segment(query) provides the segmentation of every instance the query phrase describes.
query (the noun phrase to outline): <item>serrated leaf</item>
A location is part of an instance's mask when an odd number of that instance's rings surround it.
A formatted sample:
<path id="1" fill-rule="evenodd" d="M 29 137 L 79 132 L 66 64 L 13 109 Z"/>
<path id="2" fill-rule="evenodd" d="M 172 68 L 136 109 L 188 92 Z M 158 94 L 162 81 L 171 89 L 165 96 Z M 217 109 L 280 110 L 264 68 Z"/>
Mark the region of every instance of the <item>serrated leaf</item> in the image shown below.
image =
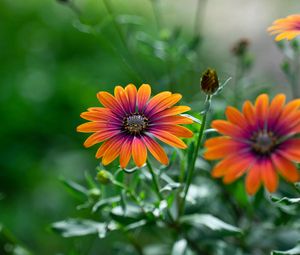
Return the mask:
<path id="1" fill-rule="evenodd" d="M 101 238 L 105 237 L 108 230 L 107 224 L 103 223 L 101 223 L 89 220 L 75 219 L 71 219 L 67 220 L 54 223 L 51 226 L 52 230 L 56 232 L 64 237 L 69 237 L 84 236 L 94 234 L 98 234 L 100 238 Z"/>
<path id="2" fill-rule="evenodd" d="M 291 249 L 286 251 L 272 251 L 271 255 L 299 255 L 300 253 L 300 244 L 298 244 L 298 245 Z"/>
<path id="3" fill-rule="evenodd" d="M 224 235 L 228 235 L 241 234 L 242 230 L 241 229 L 227 223 L 212 215 L 208 214 L 193 214 L 191 215 L 187 215 L 182 217 L 180 221 L 183 223 L 196 228 L 207 228 L 215 232 L 220 232 Z"/>

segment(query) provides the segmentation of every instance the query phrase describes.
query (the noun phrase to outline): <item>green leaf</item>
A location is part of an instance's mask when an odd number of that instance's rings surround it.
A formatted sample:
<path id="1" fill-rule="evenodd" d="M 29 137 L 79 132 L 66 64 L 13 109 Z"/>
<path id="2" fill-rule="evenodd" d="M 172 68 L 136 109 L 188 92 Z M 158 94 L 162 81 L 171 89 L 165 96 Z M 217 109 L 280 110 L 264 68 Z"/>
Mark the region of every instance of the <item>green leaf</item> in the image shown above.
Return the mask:
<path id="1" fill-rule="evenodd" d="M 120 202 L 121 199 L 120 196 L 114 196 L 116 197 L 112 197 L 100 200 L 93 206 L 92 211 L 94 213 L 100 209 L 100 208 L 110 205 L 114 203 Z"/>
<path id="2" fill-rule="evenodd" d="M 52 224 L 51 226 L 52 230 L 61 235 L 64 237 L 71 237 L 84 236 L 94 234 L 98 234 L 99 238 L 104 238 L 110 229 L 110 227 L 105 223 L 101 223 L 89 220 L 77 219 L 68 219 L 68 220 L 57 222 Z M 112 230 L 115 228 L 113 227 L 111 229 Z"/>
<path id="3" fill-rule="evenodd" d="M 162 188 L 161 187 L 160 192 L 170 192 L 177 189 L 181 187 L 181 184 L 176 182 L 172 182 L 174 183 L 169 183 Z"/>
<path id="4" fill-rule="evenodd" d="M 123 206 L 118 206 L 112 209 L 110 213 L 111 216 L 113 220 L 122 224 L 127 225 L 138 221 L 143 219 L 144 217 L 144 216 L 140 208 L 132 205 L 127 205 L 125 210 L 121 207 Z"/>
<path id="5" fill-rule="evenodd" d="M 242 230 L 225 222 L 214 216 L 209 214 L 194 214 L 190 215 L 187 215 L 182 217 L 180 221 L 183 223 L 196 228 L 203 229 L 207 228 L 215 232 L 223 233 L 221 234 L 224 235 L 229 235 L 242 234 Z"/>
<path id="6" fill-rule="evenodd" d="M 89 192 L 88 189 L 81 185 L 75 182 L 68 180 L 62 178 L 61 180 L 65 187 L 69 190 L 75 195 L 83 195 L 88 196 Z"/>
<path id="7" fill-rule="evenodd" d="M 285 205 L 300 205 L 300 198 L 291 198 L 285 197 L 281 198 L 273 197 L 272 195 L 271 200 L 274 202 L 278 204 Z"/>
<path id="8" fill-rule="evenodd" d="M 202 124 L 202 121 L 199 119 L 189 114 L 180 114 L 180 115 L 191 119 L 195 122 L 199 124 Z"/>
<path id="9" fill-rule="evenodd" d="M 272 251 L 271 255 L 299 255 L 300 253 L 300 244 L 298 244 L 298 245 L 291 249 L 286 251 Z"/>
<path id="10" fill-rule="evenodd" d="M 181 240 L 176 241 L 172 249 L 172 251 L 171 255 L 184 255 L 186 253 L 187 245 L 187 241 L 185 239 L 181 239 Z"/>

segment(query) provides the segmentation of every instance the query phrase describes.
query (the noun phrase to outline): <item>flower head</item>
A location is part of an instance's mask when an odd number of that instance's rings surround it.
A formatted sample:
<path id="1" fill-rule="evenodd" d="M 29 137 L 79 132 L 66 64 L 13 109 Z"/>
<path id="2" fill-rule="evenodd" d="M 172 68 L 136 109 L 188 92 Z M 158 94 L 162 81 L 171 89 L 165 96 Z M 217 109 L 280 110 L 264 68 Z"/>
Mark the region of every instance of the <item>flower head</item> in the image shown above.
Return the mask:
<path id="1" fill-rule="evenodd" d="M 300 35 L 300 14 L 294 14 L 296 15 L 291 15 L 281 19 L 275 20 L 272 25 L 268 29 L 268 31 L 272 34 L 278 34 L 275 39 L 276 41 L 280 41 L 284 39 L 291 40 Z"/>
<path id="2" fill-rule="evenodd" d="M 130 84 L 124 88 L 120 86 L 116 86 L 114 92 L 114 96 L 107 92 L 98 92 L 97 97 L 103 107 L 93 107 L 88 109 L 88 111 L 81 114 L 82 118 L 90 121 L 77 127 L 78 132 L 94 133 L 88 137 L 84 144 L 87 148 L 98 143 L 102 143 L 96 154 L 96 158 L 102 158 L 102 164 L 105 165 L 109 164 L 119 156 L 121 168 L 125 168 L 132 157 L 136 165 L 140 167 L 145 164 L 147 157 L 147 149 L 160 163 L 168 165 L 168 158 L 165 151 L 154 138 L 177 148 L 185 149 L 186 145 L 179 137 L 189 138 L 194 134 L 188 129 L 179 124 L 192 124 L 192 120 L 179 114 L 190 110 L 189 106 L 173 106 L 183 97 L 179 94 L 173 94 L 170 92 L 162 92 L 150 99 L 151 91 L 151 87 L 144 83 L 138 90 L 134 85 Z"/>
<path id="3" fill-rule="evenodd" d="M 278 94 L 269 104 L 269 98 L 267 94 L 262 94 L 256 99 L 255 106 L 248 100 L 244 104 L 242 113 L 233 107 L 228 107 L 226 110 L 227 121 L 223 120 L 216 120 L 212 122 L 212 127 L 222 134 L 223 136 L 208 139 L 205 144 L 207 149 L 204 155 L 205 158 L 210 160 L 223 159 L 213 168 L 212 175 L 215 177 L 223 177 L 224 184 L 231 183 L 246 173 L 246 189 L 248 194 L 255 194 L 262 182 L 270 193 L 276 191 L 278 184 L 277 172 L 281 175 L 288 181 L 295 182 L 299 179 L 299 174 L 294 162 L 300 162 L 300 139 L 295 136 L 300 133 L 300 98 L 285 104 L 286 95 Z"/>

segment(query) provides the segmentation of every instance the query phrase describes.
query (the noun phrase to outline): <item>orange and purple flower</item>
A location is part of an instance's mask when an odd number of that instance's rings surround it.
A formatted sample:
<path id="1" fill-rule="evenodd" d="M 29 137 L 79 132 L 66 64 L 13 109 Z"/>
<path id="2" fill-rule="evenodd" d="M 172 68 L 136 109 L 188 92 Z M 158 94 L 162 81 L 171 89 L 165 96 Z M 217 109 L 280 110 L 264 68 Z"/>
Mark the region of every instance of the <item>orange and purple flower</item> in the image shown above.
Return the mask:
<path id="1" fill-rule="evenodd" d="M 294 14 L 296 15 L 291 15 L 281 19 L 275 20 L 272 25 L 268 29 L 268 31 L 272 34 L 278 34 L 275 39 L 276 41 L 280 41 L 284 39 L 291 40 L 300 35 L 300 15 L 298 14 Z"/>
<path id="2" fill-rule="evenodd" d="M 256 194 L 262 182 L 269 192 L 276 191 L 278 184 L 278 173 L 288 181 L 295 182 L 299 180 L 299 174 L 295 163 L 300 161 L 300 138 L 296 135 L 300 133 L 300 98 L 285 104 L 286 97 L 282 94 L 277 95 L 269 104 L 269 95 L 263 94 L 256 99 L 255 106 L 248 100 L 244 104 L 242 113 L 233 107 L 228 107 L 226 110 L 227 121 L 223 120 L 216 120 L 212 122 L 212 127 L 222 134 L 223 136 L 208 139 L 205 144 L 207 150 L 204 155 L 205 159 L 214 160 L 223 159 L 213 168 L 212 175 L 215 177 L 222 177 L 225 184 L 231 183 L 246 173 L 246 192 L 251 195 Z"/>
<path id="3" fill-rule="evenodd" d="M 175 147 L 184 149 L 188 146 L 178 137 L 188 138 L 193 136 L 193 133 L 187 128 L 179 125 L 193 123 L 192 119 L 178 115 L 191 109 L 187 106 L 173 106 L 183 97 L 179 94 L 173 94 L 167 91 L 158 94 L 150 99 L 151 89 L 150 85 L 144 84 L 137 90 L 133 84 L 129 84 L 124 88 L 120 86 L 116 86 L 114 92 L 114 96 L 107 92 L 99 92 L 96 97 L 104 107 L 93 107 L 88 109 L 88 111 L 81 114 L 82 118 L 90 121 L 77 127 L 77 132 L 93 133 L 84 143 L 85 147 L 90 147 L 98 143 L 102 143 L 96 154 L 96 158 L 102 158 L 102 164 L 106 165 L 112 162 L 119 156 L 121 168 L 125 168 L 128 164 L 132 156 L 134 162 L 139 168 L 145 164 L 147 157 L 147 149 L 160 163 L 168 165 L 168 157 L 164 150 L 154 138 Z"/>

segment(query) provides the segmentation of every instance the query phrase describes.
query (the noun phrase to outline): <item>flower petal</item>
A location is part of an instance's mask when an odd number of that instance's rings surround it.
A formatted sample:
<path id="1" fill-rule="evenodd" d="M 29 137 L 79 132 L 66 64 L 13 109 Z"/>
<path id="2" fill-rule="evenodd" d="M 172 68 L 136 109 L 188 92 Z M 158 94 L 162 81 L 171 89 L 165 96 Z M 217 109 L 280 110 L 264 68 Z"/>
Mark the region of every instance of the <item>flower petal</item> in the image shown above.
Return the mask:
<path id="1" fill-rule="evenodd" d="M 249 195 L 254 195 L 258 190 L 261 184 L 261 166 L 259 162 L 255 162 L 251 168 L 250 168 L 246 177 L 246 190 Z"/>
<path id="2" fill-rule="evenodd" d="M 150 152 L 154 157 L 155 158 L 161 163 L 168 166 L 169 162 L 167 155 L 165 151 L 156 141 L 151 138 L 147 136 L 143 136 L 143 139 L 147 147 Z"/>
<path id="3" fill-rule="evenodd" d="M 266 159 L 262 161 L 261 166 L 261 171 L 262 179 L 266 187 L 269 192 L 275 192 L 278 186 L 278 177 L 270 159 Z"/>
<path id="4" fill-rule="evenodd" d="M 102 158 L 102 163 L 103 165 L 107 165 L 111 163 L 113 161 L 119 156 L 121 148 L 121 146 L 123 143 L 125 139 L 125 138 L 121 136 L 116 136 L 118 137 L 114 137 L 114 141 L 111 144 L 106 150 Z"/>
<path id="5" fill-rule="evenodd" d="M 86 147 L 89 147 L 94 146 L 92 145 L 105 141 L 103 140 L 108 140 L 106 139 L 111 138 L 120 132 L 119 130 L 115 130 L 113 131 L 105 131 L 97 132 L 88 137 L 84 143 L 85 148 Z"/>
<path id="6" fill-rule="evenodd" d="M 96 122 L 89 122 L 82 124 L 77 127 L 77 132 L 82 132 L 87 133 L 104 131 L 113 130 L 117 130 L 121 128 L 115 123 L 109 123 L 106 121 L 98 121 Z"/>
<path id="7" fill-rule="evenodd" d="M 124 142 L 121 149 L 120 154 L 120 164 L 121 168 L 126 168 L 130 160 L 132 152 L 132 140 L 131 138 L 127 138 Z"/>
<path id="8" fill-rule="evenodd" d="M 245 118 L 251 126 L 254 126 L 256 122 L 256 119 L 254 107 L 250 101 L 249 100 L 245 101 L 245 102 L 243 106 L 243 113 L 245 117 Z"/>
<path id="9" fill-rule="evenodd" d="M 130 105 L 129 101 L 127 97 L 127 93 L 126 93 L 125 89 L 120 86 L 116 86 L 114 90 L 114 94 L 116 99 L 121 106 L 122 106 L 123 110 L 125 113 L 129 113 L 130 111 Z"/>
<path id="10" fill-rule="evenodd" d="M 142 167 L 145 163 L 147 158 L 147 150 L 145 144 L 144 144 L 142 139 L 137 137 L 135 137 L 133 138 L 132 147 L 132 153 L 133 159 L 135 163 L 138 167 Z"/>
<path id="11" fill-rule="evenodd" d="M 255 103 L 255 111 L 257 123 L 260 128 L 264 128 L 266 125 L 267 124 L 266 121 L 268 117 L 268 110 L 269 102 L 269 98 L 267 94 L 262 94 L 258 96 Z"/>
<path id="12" fill-rule="evenodd" d="M 172 146 L 183 149 L 187 148 L 187 145 L 181 140 L 172 134 L 166 131 L 154 131 L 156 130 L 149 132 L 152 134 L 157 138 L 162 141 Z"/>
<path id="13" fill-rule="evenodd" d="M 299 181 L 300 176 L 296 167 L 291 161 L 283 157 L 278 154 L 273 154 L 272 157 L 273 164 L 274 164 L 277 170 L 286 180 L 291 182 L 295 182 Z"/>
<path id="14" fill-rule="evenodd" d="M 235 108 L 229 106 L 228 108 L 227 106 L 226 113 L 225 111 L 228 120 L 232 123 L 242 128 L 246 128 L 248 125 L 246 120 L 242 113 Z"/>
<path id="15" fill-rule="evenodd" d="M 156 119 L 169 116 L 177 115 L 191 110 L 191 108 L 187 106 L 173 106 L 173 107 L 166 109 L 160 112 L 154 114 L 151 118 L 152 119 Z"/>
<path id="16" fill-rule="evenodd" d="M 130 113 L 132 113 L 136 112 L 136 106 L 137 94 L 137 90 L 135 86 L 136 85 L 130 84 L 125 87 L 125 88 L 130 106 Z"/>
<path id="17" fill-rule="evenodd" d="M 97 97 L 100 102 L 103 106 L 112 110 L 112 111 L 117 113 L 118 115 L 123 113 L 123 111 L 121 107 L 117 101 L 114 96 L 107 92 L 99 92 L 98 94 L 97 92 Z"/>
<path id="18" fill-rule="evenodd" d="M 151 92 L 151 87 L 147 84 L 142 84 L 142 86 L 138 89 L 137 96 L 137 102 L 138 110 L 139 112 L 143 112 L 145 107 L 147 103 L 150 98 Z"/>
<path id="19" fill-rule="evenodd" d="M 163 92 L 162 92 L 158 94 L 151 98 L 147 105 L 145 109 L 145 113 L 146 113 L 150 112 L 153 108 L 154 107 L 162 101 L 167 98 L 171 96 L 172 95 L 171 92 L 165 91 Z"/>
<path id="20" fill-rule="evenodd" d="M 188 138 L 193 137 L 193 132 L 190 130 L 188 128 L 176 125 L 155 125 L 154 128 L 153 128 L 152 127 L 150 132 L 153 130 L 154 130 L 158 132 L 161 130 L 167 131 L 168 132 L 176 136 L 181 137 Z"/>
<path id="21" fill-rule="evenodd" d="M 223 120 L 214 120 L 211 126 L 217 130 L 219 132 L 227 136 L 236 137 L 238 138 L 239 136 L 240 138 L 243 137 L 245 135 L 244 131 L 239 127 L 238 126 L 233 124 L 230 122 Z"/>
<path id="22" fill-rule="evenodd" d="M 193 122 L 193 120 L 191 118 L 183 116 L 166 116 L 168 117 L 164 117 L 157 119 L 153 120 L 152 118 L 151 120 L 155 125 L 158 124 L 171 124 L 175 125 L 180 124 L 192 124 Z"/>

